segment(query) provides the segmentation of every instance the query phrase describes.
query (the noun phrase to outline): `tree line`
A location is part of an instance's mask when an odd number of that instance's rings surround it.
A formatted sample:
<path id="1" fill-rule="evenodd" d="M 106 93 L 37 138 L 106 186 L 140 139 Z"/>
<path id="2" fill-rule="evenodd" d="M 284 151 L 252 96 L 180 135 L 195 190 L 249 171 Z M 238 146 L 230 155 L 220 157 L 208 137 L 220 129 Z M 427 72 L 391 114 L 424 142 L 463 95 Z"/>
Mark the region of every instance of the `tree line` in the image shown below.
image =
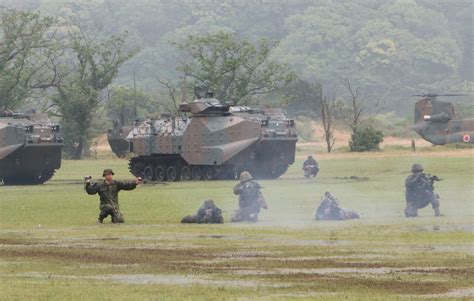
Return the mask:
<path id="1" fill-rule="evenodd" d="M 121 66 L 140 51 L 136 48 L 131 48 L 126 45 L 127 32 L 103 38 L 99 37 L 98 32 L 73 19 L 64 20 L 40 15 L 36 12 L 20 11 L 4 9 L 0 11 L 0 32 L 2 43 L 0 47 L 0 105 L 3 110 L 16 110 L 26 103 L 31 104 L 39 98 L 43 99 L 49 113 L 60 117 L 65 137 L 65 152 L 73 159 L 81 158 L 95 134 L 94 128 L 99 126 L 97 121 L 106 116 L 120 120 L 122 124 L 128 123 L 138 116 L 138 107 L 148 113 L 159 109 L 160 104 L 177 115 L 178 104 L 192 99 L 193 95 L 185 96 L 184 90 L 193 90 L 187 86 L 204 85 L 213 90 L 217 97 L 223 101 L 230 101 L 236 105 L 249 103 L 253 96 L 269 93 L 281 89 L 294 79 L 294 75 L 286 64 L 280 64 L 267 60 L 276 43 L 262 39 L 257 44 L 246 41 L 238 41 L 234 35 L 228 33 L 220 32 L 214 35 L 196 36 L 189 35 L 185 41 L 174 44 L 177 48 L 188 54 L 193 60 L 181 63 L 177 68 L 191 80 L 188 82 L 159 79 L 163 91 L 175 106 L 169 107 L 163 102 L 154 104 L 143 92 L 121 86 L 113 87 L 112 92 L 108 89 L 114 79 L 116 79 Z"/>
<path id="2" fill-rule="evenodd" d="M 35 108 L 46 110 L 62 119 L 67 153 L 76 159 L 83 155 L 91 138 L 107 126 L 104 121 L 112 119 L 127 123 L 155 112 L 176 112 L 180 102 L 193 100 L 192 87 L 196 85 L 208 85 L 220 100 L 237 104 L 260 104 L 283 105 L 294 115 L 303 114 L 322 120 L 329 151 L 332 139 L 331 132 L 334 119 L 341 119 L 355 132 L 367 120 L 356 116 L 370 116 L 380 110 L 380 99 L 384 99 L 386 108 L 400 107 L 397 100 L 415 92 L 472 89 L 472 27 L 468 27 L 472 2 L 460 0 L 451 5 L 426 0 L 360 1 L 269 1 L 253 0 L 232 2 L 226 1 L 160 1 L 142 0 L 135 3 L 119 0 L 61 2 L 48 0 L 33 0 L 26 2 L 0 0 L 0 4 L 20 10 L 1 9 L 0 102 L 2 109 Z"/>

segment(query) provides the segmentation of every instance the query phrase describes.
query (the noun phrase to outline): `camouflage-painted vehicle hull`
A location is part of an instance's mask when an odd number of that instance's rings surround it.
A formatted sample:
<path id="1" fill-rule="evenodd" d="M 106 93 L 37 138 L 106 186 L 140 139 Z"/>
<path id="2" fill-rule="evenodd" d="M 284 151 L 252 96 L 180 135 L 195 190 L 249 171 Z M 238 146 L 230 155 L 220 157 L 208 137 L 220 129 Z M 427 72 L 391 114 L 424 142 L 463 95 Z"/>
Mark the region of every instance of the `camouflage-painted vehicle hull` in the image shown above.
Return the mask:
<path id="1" fill-rule="evenodd" d="M 453 143 L 474 144 L 474 118 L 459 119 L 454 109 L 453 105 L 449 102 L 439 101 L 429 97 L 418 101 L 415 105 L 415 122 L 414 131 L 424 139 L 436 145 L 443 145 Z"/>
<path id="2" fill-rule="evenodd" d="M 55 170 L 59 169 L 61 165 L 61 153 L 63 145 L 62 137 L 58 125 L 51 122 L 42 114 L 28 114 L 5 112 L 0 112 L 0 177 L 5 185 L 28 185 L 41 184 L 49 180 L 54 174 Z"/>
<path id="3" fill-rule="evenodd" d="M 130 147 L 129 142 L 127 139 L 128 134 L 132 131 L 132 126 L 125 126 L 119 128 L 115 127 L 109 130 L 107 134 L 107 139 L 112 151 L 117 157 L 121 158 L 125 158 L 129 151 Z"/>
<path id="4" fill-rule="evenodd" d="M 286 119 L 281 110 L 258 110 L 247 108 L 231 108 L 222 106 L 214 99 L 206 99 L 193 102 L 181 109 L 193 114 L 191 120 L 156 120 L 136 126 L 129 134 L 130 150 L 138 156 L 132 158 L 129 165 L 131 173 L 147 180 L 167 181 L 194 180 L 234 179 L 241 171 L 246 170 L 251 172 L 257 178 L 275 179 L 282 175 L 294 161 L 297 136 L 293 120 Z"/>

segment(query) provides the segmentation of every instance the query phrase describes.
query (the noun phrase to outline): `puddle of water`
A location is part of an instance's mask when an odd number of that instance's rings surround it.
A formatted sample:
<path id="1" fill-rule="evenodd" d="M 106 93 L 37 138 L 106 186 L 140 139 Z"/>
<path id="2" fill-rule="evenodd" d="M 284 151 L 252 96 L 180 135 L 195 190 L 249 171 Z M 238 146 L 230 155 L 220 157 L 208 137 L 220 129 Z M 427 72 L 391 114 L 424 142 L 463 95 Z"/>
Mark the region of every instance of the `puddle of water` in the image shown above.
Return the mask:
<path id="1" fill-rule="evenodd" d="M 257 281 L 235 280 L 218 280 L 204 277 L 200 277 L 196 275 L 165 275 L 143 274 L 119 275 L 87 276 L 61 275 L 51 274 L 40 272 L 25 272 L 27 273 L 7 274 L 0 275 L 2 276 L 34 278 L 49 279 L 53 278 L 56 279 L 81 280 L 95 280 L 119 282 L 129 284 L 136 284 L 151 285 L 155 284 L 164 285 L 203 285 L 212 286 L 235 287 L 262 287 L 285 288 L 293 286 L 289 284 L 281 284 L 275 285 L 262 283 Z"/>
<path id="2" fill-rule="evenodd" d="M 474 288 L 464 288 L 460 289 L 452 290 L 442 294 L 436 294 L 422 295 L 418 295 L 415 297 L 432 298 L 443 298 L 450 297 L 459 298 L 463 298 L 474 297 Z"/>

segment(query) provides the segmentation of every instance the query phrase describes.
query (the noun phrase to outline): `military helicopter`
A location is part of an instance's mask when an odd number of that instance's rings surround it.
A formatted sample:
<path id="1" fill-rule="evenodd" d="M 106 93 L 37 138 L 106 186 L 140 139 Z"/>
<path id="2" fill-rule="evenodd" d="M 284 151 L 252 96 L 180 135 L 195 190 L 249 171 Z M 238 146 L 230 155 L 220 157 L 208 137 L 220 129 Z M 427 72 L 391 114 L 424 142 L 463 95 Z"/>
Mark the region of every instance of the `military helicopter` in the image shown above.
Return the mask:
<path id="1" fill-rule="evenodd" d="M 424 139 L 436 145 L 443 145 L 453 143 L 457 143 L 474 144 L 474 118 L 467 118 L 461 119 L 456 113 L 453 106 L 450 102 L 436 100 L 439 97 L 466 96 L 470 94 L 422 94 L 420 95 L 411 95 L 415 97 L 422 97 L 415 104 L 415 120 L 414 131 Z"/>

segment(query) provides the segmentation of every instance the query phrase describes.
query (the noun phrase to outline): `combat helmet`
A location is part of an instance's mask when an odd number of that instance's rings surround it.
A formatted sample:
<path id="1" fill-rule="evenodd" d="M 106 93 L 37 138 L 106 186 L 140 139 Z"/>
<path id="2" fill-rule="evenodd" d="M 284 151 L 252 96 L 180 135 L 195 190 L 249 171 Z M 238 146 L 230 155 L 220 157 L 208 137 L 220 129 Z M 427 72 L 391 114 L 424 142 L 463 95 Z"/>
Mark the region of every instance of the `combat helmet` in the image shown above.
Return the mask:
<path id="1" fill-rule="evenodd" d="M 114 173 L 112 169 L 105 169 L 103 171 L 103 175 L 101 176 L 105 177 L 107 174 L 111 174 L 114 175 Z"/>
<path id="2" fill-rule="evenodd" d="M 205 200 L 204 201 L 204 205 L 211 206 L 212 204 L 212 206 L 214 205 L 214 201 L 211 199 L 207 199 Z"/>
<path id="3" fill-rule="evenodd" d="M 424 170 L 421 164 L 417 163 L 416 163 L 412 165 L 411 171 L 414 172 L 422 172 Z"/>
<path id="4" fill-rule="evenodd" d="M 252 180 L 252 175 L 247 171 L 243 171 L 242 173 L 241 171 L 240 178 L 240 182 L 245 182 L 251 180 Z"/>

